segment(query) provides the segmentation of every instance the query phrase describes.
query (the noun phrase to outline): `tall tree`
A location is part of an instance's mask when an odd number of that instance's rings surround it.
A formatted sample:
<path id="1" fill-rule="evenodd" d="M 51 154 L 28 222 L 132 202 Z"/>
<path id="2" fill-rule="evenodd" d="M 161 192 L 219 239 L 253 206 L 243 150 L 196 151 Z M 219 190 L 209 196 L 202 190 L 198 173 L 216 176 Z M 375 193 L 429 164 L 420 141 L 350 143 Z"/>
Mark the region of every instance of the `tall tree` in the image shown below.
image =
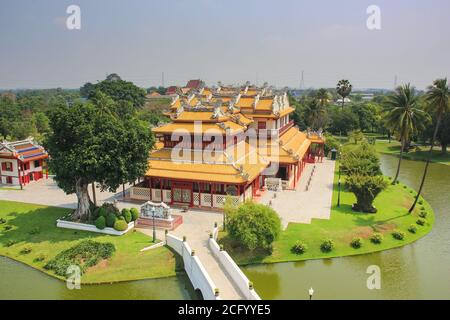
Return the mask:
<path id="1" fill-rule="evenodd" d="M 343 79 L 339 81 L 336 88 L 336 92 L 342 97 L 342 109 L 344 108 L 345 100 L 346 97 L 349 96 L 352 90 L 352 86 L 348 80 Z"/>
<path id="2" fill-rule="evenodd" d="M 416 134 L 418 129 L 424 122 L 427 115 L 418 105 L 418 97 L 414 88 L 410 86 L 410 83 L 402 86 L 397 87 L 393 94 L 390 95 L 384 104 L 385 119 L 387 127 L 396 132 L 401 143 L 400 155 L 395 176 L 393 180 L 392 184 L 396 183 L 398 178 L 406 144 L 410 141 L 412 135 Z"/>
<path id="3" fill-rule="evenodd" d="M 144 105 L 146 93 L 145 89 L 136 86 L 134 83 L 122 80 L 118 75 L 114 74 L 109 75 L 107 79 L 93 85 L 88 83 L 83 86 L 79 91 L 83 94 L 87 94 L 87 97 L 90 99 L 94 97 L 96 91 L 100 91 L 111 97 L 115 102 L 130 102 L 134 108 L 140 108 Z"/>
<path id="4" fill-rule="evenodd" d="M 317 130 L 324 127 L 326 124 L 328 120 L 328 114 L 326 108 L 320 103 L 318 99 L 311 99 L 307 104 L 305 110 L 305 115 L 307 122 L 308 126 L 315 130 Z"/>
<path id="5" fill-rule="evenodd" d="M 432 86 L 429 86 L 426 95 L 427 108 L 428 112 L 434 114 L 436 118 L 436 123 L 434 132 L 432 138 L 430 142 L 430 148 L 424 170 L 422 178 L 418 192 L 416 196 L 413 204 L 409 210 L 409 214 L 414 210 L 423 188 L 427 174 L 429 165 L 431 161 L 432 157 L 434 144 L 438 133 L 441 122 L 444 116 L 450 112 L 450 92 L 448 84 L 446 78 L 444 79 L 439 79 L 435 80 Z"/>
<path id="6" fill-rule="evenodd" d="M 328 103 L 330 96 L 329 92 L 324 88 L 320 88 L 322 89 L 317 90 L 316 95 L 316 97 L 319 101 L 322 107 L 323 107 Z"/>
<path id="7" fill-rule="evenodd" d="M 144 174 L 147 168 L 147 158 L 153 144 L 153 137 L 148 127 L 132 117 L 123 119 L 116 116 L 114 112 L 108 112 L 109 108 L 113 108 L 112 99 L 98 99 L 94 103 L 90 102 L 84 104 L 76 103 L 72 107 L 62 106 L 50 114 L 50 124 L 53 131 L 48 135 L 44 144 L 50 156 L 49 167 L 55 174 L 55 179 L 58 185 L 68 194 L 75 193 L 78 200 L 78 205 L 72 217 L 75 220 L 89 220 L 92 204 L 88 192 L 88 185 L 94 182 L 99 183 L 103 189 L 115 192 L 120 185 L 125 182 L 132 182 Z"/>

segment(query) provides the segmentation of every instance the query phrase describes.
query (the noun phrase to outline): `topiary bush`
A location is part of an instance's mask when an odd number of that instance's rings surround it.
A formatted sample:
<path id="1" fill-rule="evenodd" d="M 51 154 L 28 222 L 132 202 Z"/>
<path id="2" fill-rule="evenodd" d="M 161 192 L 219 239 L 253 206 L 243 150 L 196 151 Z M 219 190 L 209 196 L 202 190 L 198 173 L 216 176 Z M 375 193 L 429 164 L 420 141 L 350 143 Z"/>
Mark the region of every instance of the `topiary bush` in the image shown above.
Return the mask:
<path id="1" fill-rule="evenodd" d="M 362 239 L 358 237 L 351 239 L 350 245 L 352 248 L 357 249 L 361 248 L 362 244 Z"/>
<path id="2" fill-rule="evenodd" d="M 106 218 L 106 217 L 108 213 L 108 212 L 105 208 L 101 207 L 98 210 L 98 215 L 99 217 L 102 216 Z"/>
<path id="3" fill-rule="evenodd" d="M 112 213 L 117 216 L 117 217 L 121 215 L 120 210 L 112 203 L 106 202 L 102 204 L 102 208 L 104 208 L 107 212 L 108 213 Z"/>
<path id="4" fill-rule="evenodd" d="M 122 210 L 122 215 L 127 223 L 131 222 L 132 218 L 132 216 L 130 210 L 126 208 L 125 208 L 123 209 Z"/>
<path id="5" fill-rule="evenodd" d="M 110 213 L 107 214 L 106 221 L 106 226 L 109 227 L 114 227 L 115 221 L 116 223 L 117 218 L 115 214 L 110 212 Z"/>
<path id="6" fill-rule="evenodd" d="M 426 224 L 426 220 L 422 218 L 420 218 L 416 221 L 416 225 L 417 224 L 421 226 L 424 226 Z"/>
<path id="7" fill-rule="evenodd" d="M 134 208 L 131 208 L 130 211 L 132 217 L 132 221 L 136 221 L 139 217 L 139 213 L 138 209 Z"/>
<path id="8" fill-rule="evenodd" d="M 334 248 L 334 241 L 330 239 L 326 239 L 328 240 L 325 240 L 321 243 L 320 248 L 322 252 L 331 252 Z"/>
<path id="9" fill-rule="evenodd" d="M 128 225 L 125 220 L 122 220 L 118 219 L 114 224 L 114 229 L 118 231 L 125 231 L 128 227 Z"/>
<path id="10" fill-rule="evenodd" d="M 96 220 L 100 215 L 100 209 L 101 209 L 100 207 L 96 207 L 92 212 L 92 216 L 93 220 Z"/>
<path id="11" fill-rule="evenodd" d="M 95 225 L 98 229 L 102 230 L 105 229 L 106 225 L 106 220 L 104 216 L 100 216 L 96 219 L 95 224 Z"/>
<path id="12" fill-rule="evenodd" d="M 293 246 L 291 249 L 291 252 L 299 255 L 305 253 L 307 249 L 307 245 L 300 241 L 297 241 Z"/>
<path id="13" fill-rule="evenodd" d="M 380 233 L 373 233 L 371 237 L 370 236 L 370 241 L 375 244 L 379 244 L 382 243 L 383 239 L 383 235 Z"/>
<path id="14" fill-rule="evenodd" d="M 417 226 L 413 224 L 409 226 L 408 231 L 411 233 L 415 234 L 417 231 Z"/>
<path id="15" fill-rule="evenodd" d="M 399 230 L 394 230 L 392 234 L 393 238 L 399 240 L 404 240 L 405 236 L 405 233 Z"/>
<path id="16" fill-rule="evenodd" d="M 123 217 L 122 215 L 116 218 L 119 220 L 121 220 L 125 221 L 124 215 Z"/>

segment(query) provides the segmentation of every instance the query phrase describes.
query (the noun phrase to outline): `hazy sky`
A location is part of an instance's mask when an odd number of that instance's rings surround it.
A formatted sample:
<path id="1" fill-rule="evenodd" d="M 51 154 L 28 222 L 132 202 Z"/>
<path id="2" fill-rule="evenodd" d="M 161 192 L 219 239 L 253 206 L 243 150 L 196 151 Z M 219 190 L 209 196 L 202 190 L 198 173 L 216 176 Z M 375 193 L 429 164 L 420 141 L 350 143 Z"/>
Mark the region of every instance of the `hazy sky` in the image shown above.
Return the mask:
<path id="1" fill-rule="evenodd" d="M 165 75 L 165 85 L 184 84 L 189 78 L 201 78 L 211 85 L 220 80 L 225 83 L 241 83 L 247 80 L 261 84 L 266 81 L 277 86 L 299 86 L 301 70 L 304 70 L 305 87 L 334 87 L 339 78 L 347 78 L 357 87 L 391 88 L 394 84 L 394 76 L 398 74 L 398 83 L 409 82 L 422 89 L 435 78 L 448 76 L 450 72 L 450 1 L 446 0 L 311 0 L 307 1 L 297 0 L 126 0 L 0 0 L 0 88 L 19 88 L 78 87 L 88 81 L 104 80 L 106 74 L 114 72 L 142 86 L 160 85 L 162 71 Z M 66 25 L 66 9 L 71 3 L 81 7 L 81 30 L 67 30 Z M 381 7 L 381 30 L 369 31 L 366 26 L 367 8 L 371 3 Z"/>

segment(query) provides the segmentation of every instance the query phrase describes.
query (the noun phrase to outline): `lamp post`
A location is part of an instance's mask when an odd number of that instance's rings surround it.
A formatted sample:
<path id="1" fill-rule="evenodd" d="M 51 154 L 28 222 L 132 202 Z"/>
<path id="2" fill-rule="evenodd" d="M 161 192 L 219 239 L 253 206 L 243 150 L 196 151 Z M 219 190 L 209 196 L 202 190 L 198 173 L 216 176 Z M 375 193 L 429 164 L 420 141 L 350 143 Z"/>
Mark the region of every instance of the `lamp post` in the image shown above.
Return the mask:
<path id="1" fill-rule="evenodd" d="M 157 242 L 156 241 L 156 235 L 155 220 L 155 207 L 152 207 L 151 209 L 152 213 L 153 227 L 153 243 Z"/>
<path id="2" fill-rule="evenodd" d="M 312 299 L 312 295 L 313 297 L 314 291 L 312 287 L 308 290 L 309 295 L 309 299 L 311 302 Z"/>
<path id="3" fill-rule="evenodd" d="M 338 182 L 338 194 L 337 207 L 340 207 L 340 201 L 341 183 L 341 166 L 342 148 L 342 144 L 340 144 L 339 157 L 339 165 Z"/>

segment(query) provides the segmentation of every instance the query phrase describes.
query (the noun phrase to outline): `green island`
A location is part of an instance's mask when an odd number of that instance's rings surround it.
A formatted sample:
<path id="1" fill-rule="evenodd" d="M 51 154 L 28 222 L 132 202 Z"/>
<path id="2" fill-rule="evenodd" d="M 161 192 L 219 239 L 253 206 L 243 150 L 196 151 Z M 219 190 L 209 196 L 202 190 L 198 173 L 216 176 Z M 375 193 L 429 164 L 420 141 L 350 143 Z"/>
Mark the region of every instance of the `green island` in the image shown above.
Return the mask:
<path id="1" fill-rule="evenodd" d="M 45 206 L 0 200 L 0 218 L 6 221 L 0 225 L 0 255 L 16 260 L 46 273 L 61 280 L 66 279 L 43 267 L 59 253 L 73 247 L 84 240 L 93 240 L 97 242 L 114 244 L 115 252 L 111 258 L 102 261 L 87 270 L 82 279 L 82 284 L 96 284 L 175 276 L 177 271 L 183 269 L 179 257 L 166 247 L 161 247 L 146 251 L 140 252 L 142 248 L 151 245 L 148 236 L 138 232 L 130 232 L 120 237 L 96 234 L 89 232 L 56 228 L 56 220 L 68 214 L 72 210 L 62 208 Z"/>
<path id="2" fill-rule="evenodd" d="M 362 213 L 353 211 L 351 206 L 355 201 L 355 195 L 341 188 L 341 206 L 337 207 L 338 189 L 338 173 L 336 169 L 335 174 L 331 216 L 330 220 L 313 219 L 311 224 L 289 224 L 286 230 L 282 231 L 278 239 L 273 242 L 273 248 L 271 253 L 260 249 L 250 251 L 242 248 L 228 237 L 226 232 L 220 232 L 220 241 L 236 262 L 240 265 L 294 261 L 339 257 L 363 254 L 390 249 L 407 245 L 421 238 L 431 231 L 434 221 L 434 213 L 430 205 L 423 198 L 412 214 L 408 214 L 408 209 L 414 200 L 415 191 L 403 184 L 391 185 L 376 198 L 374 204 L 379 211 L 375 214 Z M 335 248 L 330 252 L 323 252 L 320 247 L 325 238 L 334 240 Z M 296 241 L 300 241 L 307 245 L 307 250 L 302 254 L 295 254 L 291 250 Z M 383 242 L 376 244 L 371 242 L 370 237 L 375 232 L 383 234 Z M 355 236 L 361 238 L 363 244 L 357 250 L 349 244 Z M 420 218 L 419 214 L 423 211 L 427 212 L 425 225 L 421 226 L 416 223 Z M 392 234 L 395 230 L 402 231 L 405 236 L 403 240 L 396 240 Z M 414 234 L 408 231 L 410 225 L 415 225 L 417 230 Z"/>

